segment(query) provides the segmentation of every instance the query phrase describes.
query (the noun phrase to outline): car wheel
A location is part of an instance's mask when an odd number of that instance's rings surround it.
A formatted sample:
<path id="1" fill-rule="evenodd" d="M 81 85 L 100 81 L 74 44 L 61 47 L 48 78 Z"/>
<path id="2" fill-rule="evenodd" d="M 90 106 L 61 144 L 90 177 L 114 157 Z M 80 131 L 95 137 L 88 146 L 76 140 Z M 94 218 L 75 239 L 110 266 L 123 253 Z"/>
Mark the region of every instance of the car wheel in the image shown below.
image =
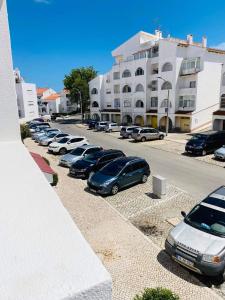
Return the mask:
<path id="1" fill-rule="evenodd" d="M 67 152 L 66 148 L 61 148 L 59 152 L 61 156 L 62 155 L 63 155 L 67 153 Z"/>
<path id="2" fill-rule="evenodd" d="M 141 139 L 141 142 L 145 142 L 146 140 L 145 136 L 144 138 L 143 136 Z"/>
<path id="3" fill-rule="evenodd" d="M 130 135 L 129 133 L 128 138 L 131 139 L 132 137 L 131 133 Z"/>
<path id="4" fill-rule="evenodd" d="M 145 173 L 142 177 L 141 181 L 142 183 L 146 183 L 148 179 L 148 177 Z"/>
<path id="5" fill-rule="evenodd" d="M 164 139 L 164 135 L 160 135 L 159 138 L 159 140 L 163 140 Z"/>
<path id="6" fill-rule="evenodd" d="M 207 154 L 206 150 L 202 150 L 202 156 L 205 156 Z"/>
<path id="7" fill-rule="evenodd" d="M 117 194 L 119 190 L 119 186 L 116 184 L 114 185 L 113 186 L 111 190 L 111 194 L 113 195 L 116 195 Z"/>

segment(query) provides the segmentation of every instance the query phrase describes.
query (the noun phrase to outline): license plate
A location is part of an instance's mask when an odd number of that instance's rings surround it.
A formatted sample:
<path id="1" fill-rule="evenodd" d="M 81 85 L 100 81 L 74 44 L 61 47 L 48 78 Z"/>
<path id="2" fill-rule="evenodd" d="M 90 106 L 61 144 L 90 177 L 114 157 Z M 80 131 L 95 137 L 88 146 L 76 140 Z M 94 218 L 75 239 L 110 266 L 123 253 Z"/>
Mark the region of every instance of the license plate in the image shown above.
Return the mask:
<path id="1" fill-rule="evenodd" d="M 176 259 L 180 262 L 188 266 L 193 267 L 194 265 L 194 263 L 178 255 L 176 255 Z"/>
<path id="2" fill-rule="evenodd" d="M 91 188 L 89 188 L 90 191 L 94 193 L 96 193 L 96 190 L 95 190 Z"/>

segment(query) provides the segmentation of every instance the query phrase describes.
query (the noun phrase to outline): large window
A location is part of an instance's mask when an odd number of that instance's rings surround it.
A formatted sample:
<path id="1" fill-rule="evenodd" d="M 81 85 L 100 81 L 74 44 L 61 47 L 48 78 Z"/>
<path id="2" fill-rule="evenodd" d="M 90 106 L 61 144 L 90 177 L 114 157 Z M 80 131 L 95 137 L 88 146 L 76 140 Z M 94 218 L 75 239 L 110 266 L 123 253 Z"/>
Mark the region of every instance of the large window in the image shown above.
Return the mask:
<path id="1" fill-rule="evenodd" d="M 138 92 L 144 92 L 144 88 L 142 84 L 138 84 L 136 87 L 135 91 Z"/>
<path id="2" fill-rule="evenodd" d="M 195 96 L 193 95 L 189 95 L 187 96 L 180 96 L 179 99 L 179 107 L 182 108 L 191 108 L 195 107 Z"/>
<path id="3" fill-rule="evenodd" d="M 122 75 L 123 78 L 131 77 L 131 72 L 129 70 L 125 70 Z"/>
<path id="4" fill-rule="evenodd" d="M 151 102 L 150 103 L 151 107 L 158 107 L 158 97 L 151 97 Z"/>
<path id="5" fill-rule="evenodd" d="M 192 58 L 184 59 L 181 66 L 181 73 L 184 74 L 190 74 L 195 72 L 200 71 L 200 59 L 199 57 L 197 58 Z"/>
<path id="6" fill-rule="evenodd" d="M 115 100 L 114 98 L 114 108 L 120 108 L 120 99 L 116 98 Z"/>
<path id="7" fill-rule="evenodd" d="M 168 81 L 166 81 L 162 84 L 161 89 L 161 90 L 165 90 L 172 89 L 172 84 Z"/>
<path id="8" fill-rule="evenodd" d="M 225 94 L 222 94 L 221 99 L 221 108 L 225 108 Z"/>
<path id="9" fill-rule="evenodd" d="M 144 70 L 143 69 L 139 67 L 136 71 L 135 74 L 135 76 L 139 76 L 144 75 Z"/>
<path id="10" fill-rule="evenodd" d="M 113 79 L 115 80 L 120 79 L 120 72 L 114 72 L 113 75 Z"/>
<path id="11" fill-rule="evenodd" d="M 94 101 L 92 104 L 92 107 L 99 107 L 99 106 L 98 102 Z"/>
<path id="12" fill-rule="evenodd" d="M 119 94 L 120 92 L 120 85 L 114 85 L 114 94 Z"/>
<path id="13" fill-rule="evenodd" d="M 93 95 L 98 94 L 98 90 L 95 88 L 94 87 L 91 91 L 92 96 Z"/>
<path id="14" fill-rule="evenodd" d="M 144 106 L 144 104 L 142 100 L 138 100 L 136 103 L 136 107 L 139 108 L 143 108 Z"/>
<path id="15" fill-rule="evenodd" d="M 131 87 L 129 85 L 125 85 L 123 88 L 122 92 L 125 93 L 130 93 L 131 91 Z"/>
<path id="16" fill-rule="evenodd" d="M 171 63 L 168 62 L 166 63 L 162 66 L 162 72 L 165 72 L 172 71 L 173 68 Z"/>

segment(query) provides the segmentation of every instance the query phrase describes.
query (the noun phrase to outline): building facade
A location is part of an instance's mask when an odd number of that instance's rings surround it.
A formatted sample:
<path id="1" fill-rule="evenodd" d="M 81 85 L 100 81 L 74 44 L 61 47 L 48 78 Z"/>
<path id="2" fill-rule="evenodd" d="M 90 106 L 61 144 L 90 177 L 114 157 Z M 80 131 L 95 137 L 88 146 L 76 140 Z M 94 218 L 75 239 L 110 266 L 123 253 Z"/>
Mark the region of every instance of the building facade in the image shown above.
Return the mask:
<path id="1" fill-rule="evenodd" d="M 190 132 L 211 124 L 213 112 L 219 108 L 220 88 L 221 77 L 223 65 L 225 61 L 225 51 L 214 49 L 207 47 L 207 39 L 203 37 L 201 43 L 194 43 L 192 35 L 188 35 L 186 41 L 169 37 L 162 38 L 162 32 L 156 30 L 154 35 L 144 32 L 139 32 L 112 52 L 115 62 L 109 72 L 103 75 L 98 76 L 89 83 L 91 104 L 90 107 L 92 118 L 97 119 L 113 121 L 120 123 L 146 125 L 158 128 L 165 129 L 167 110 L 169 115 L 169 126 L 170 130 L 185 132 Z"/>
<path id="2" fill-rule="evenodd" d="M 18 69 L 14 70 L 14 74 L 16 86 L 17 101 L 19 118 L 24 121 L 29 121 L 39 116 L 38 110 L 37 97 L 36 89 L 36 85 L 32 83 L 26 83 L 22 77 L 21 76 L 20 72 Z"/>

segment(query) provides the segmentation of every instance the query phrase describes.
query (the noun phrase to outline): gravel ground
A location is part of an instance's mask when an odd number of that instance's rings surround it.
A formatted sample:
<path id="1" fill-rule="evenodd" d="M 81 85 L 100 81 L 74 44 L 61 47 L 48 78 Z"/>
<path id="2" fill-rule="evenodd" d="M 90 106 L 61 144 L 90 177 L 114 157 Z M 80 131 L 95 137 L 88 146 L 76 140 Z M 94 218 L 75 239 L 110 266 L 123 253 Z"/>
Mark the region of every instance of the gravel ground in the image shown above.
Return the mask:
<path id="1" fill-rule="evenodd" d="M 154 236 L 151 240 L 144 235 L 131 224 L 130 221 L 142 220 L 142 216 L 146 216 L 147 220 L 151 218 L 157 222 L 165 223 L 165 218 L 173 216 L 181 209 L 185 209 L 185 200 L 188 201 L 183 191 L 179 190 L 172 186 L 168 186 L 168 192 L 171 198 L 159 200 L 152 197 L 151 190 L 151 183 L 135 186 L 118 194 L 116 198 L 111 197 L 104 199 L 86 191 L 86 182 L 81 180 L 74 179 L 67 176 L 68 169 L 64 168 L 58 166 L 58 157 L 53 155 L 48 154 L 45 148 L 39 146 L 29 139 L 24 141 L 29 150 L 40 154 L 48 159 L 51 163 L 52 168 L 59 174 L 59 181 L 58 185 L 55 189 L 61 199 L 63 204 L 83 234 L 112 276 L 113 282 L 113 300 L 132 300 L 135 294 L 147 287 L 163 286 L 171 289 L 178 294 L 183 300 L 205 300 L 220 299 L 220 297 L 211 290 L 201 284 L 197 278 L 171 260 L 162 249 L 152 242 L 162 246 Z M 168 205 L 167 201 L 173 202 L 172 211 L 168 210 Z M 160 230 L 164 231 L 168 229 L 168 225 L 164 226 L 158 225 Z M 163 208 L 165 216 L 160 216 Z M 182 204 L 179 200 L 182 194 Z"/>

